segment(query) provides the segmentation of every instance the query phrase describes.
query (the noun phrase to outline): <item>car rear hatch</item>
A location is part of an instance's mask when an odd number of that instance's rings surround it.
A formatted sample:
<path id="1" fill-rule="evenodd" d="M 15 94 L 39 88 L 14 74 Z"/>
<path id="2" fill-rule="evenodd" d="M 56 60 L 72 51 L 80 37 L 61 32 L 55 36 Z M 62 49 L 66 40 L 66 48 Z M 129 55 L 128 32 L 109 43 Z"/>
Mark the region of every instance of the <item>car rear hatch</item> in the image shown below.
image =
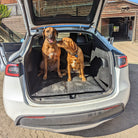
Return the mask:
<path id="1" fill-rule="evenodd" d="M 19 5 L 20 4 L 24 18 L 27 30 L 29 31 L 35 27 L 46 25 L 57 24 L 55 25 L 61 24 L 82 24 L 93 25 L 96 27 L 97 27 L 99 20 L 101 12 L 106 1 L 107 0 L 86 0 L 80 1 L 76 0 L 72 1 L 56 0 L 28 0 L 22 1 L 24 0 L 18 0 Z"/>
<path id="2" fill-rule="evenodd" d="M 58 26 L 65 25 L 71 25 L 70 28 L 78 28 L 78 24 L 84 27 L 93 25 L 93 26 L 97 27 L 101 12 L 106 1 L 107 0 L 88 0 L 80 1 L 76 0 L 72 1 L 56 0 L 50 1 L 52 0 L 28 0 L 24 1 L 22 0 L 18 0 L 19 3 L 23 12 L 25 23 L 27 29 L 29 34 L 33 35 L 34 32 L 32 30 L 46 26 L 50 26 L 54 25 Z M 109 90 L 109 88 L 111 92 L 111 84 L 107 85 L 105 91 L 104 87 L 101 87 L 95 78 L 89 75 L 87 79 L 88 80 L 85 84 L 76 78 L 70 83 L 67 82 L 65 76 L 62 80 L 58 78 L 52 73 L 49 78 L 44 82 L 41 76 L 41 79 L 36 76 L 40 62 L 36 63 L 38 59 L 38 57 L 41 57 L 41 52 L 39 52 L 38 48 L 33 48 L 33 50 L 26 53 L 24 60 L 25 75 L 27 87 L 28 94 L 33 101 L 38 102 L 51 103 L 55 102 L 58 103 L 78 101 L 100 97 L 102 97 L 104 92 Z M 110 57 L 107 50 L 100 52 L 100 49 L 96 54 L 103 53 L 103 58 Z M 103 63 L 102 59 L 96 59 L 91 63 L 94 64 L 98 61 L 100 62 L 99 65 Z M 110 69 L 109 65 L 108 67 L 101 69 L 101 73 L 105 71 Z M 109 76 L 105 78 L 113 79 L 112 78 L 110 73 L 104 73 Z M 90 66 L 84 71 L 89 73 L 90 75 L 89 70 L 91 70 Z M 95 66 L 95 70 L 98 70 L 98 67 Z M 33 39 L 31 43 L 35 42 Z M 107 93 L 103 96 L 107 95 L 110 93 Z M 101 74 L 100 72 L 100 76 L 104 76 Z M 37 59 L 35 60 L 36 56 Z M 35 35 L 33 38 L 34 39 Z"/>

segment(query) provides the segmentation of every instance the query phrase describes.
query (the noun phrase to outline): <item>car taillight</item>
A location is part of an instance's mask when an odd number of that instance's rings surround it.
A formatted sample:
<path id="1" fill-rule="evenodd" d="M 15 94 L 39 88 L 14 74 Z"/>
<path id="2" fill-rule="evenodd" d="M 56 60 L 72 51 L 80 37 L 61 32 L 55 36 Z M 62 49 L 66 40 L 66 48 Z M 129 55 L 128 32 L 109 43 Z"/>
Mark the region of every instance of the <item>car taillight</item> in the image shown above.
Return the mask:
<path id="1" fill-rule="evenodd" d="M 18 77 L 19 77 L 19 64 L 9 64 L 6 66 L 5 75 L 9 76 Z"/>
<path id="2" fill-rule="evenodd" d="M 116 106 L 113 106 L 109 107 L 103 109 L 105 110 L 109 110 L 117 107 L 121 105 L 114 105 Z"/>
<path id="3" fill-rule="evenodd" d="M 36 119 L 42 119 L 47 117 L 45 116 L 27 116 L 24 118 Z"/>
<path id="4" fill-rule="evenodd" d="M 124 56 L 119 56 L 118 59 L 118 67 L 121 68 L 126 67 L 128 65 L 127 56 L 123 55 Z"/>

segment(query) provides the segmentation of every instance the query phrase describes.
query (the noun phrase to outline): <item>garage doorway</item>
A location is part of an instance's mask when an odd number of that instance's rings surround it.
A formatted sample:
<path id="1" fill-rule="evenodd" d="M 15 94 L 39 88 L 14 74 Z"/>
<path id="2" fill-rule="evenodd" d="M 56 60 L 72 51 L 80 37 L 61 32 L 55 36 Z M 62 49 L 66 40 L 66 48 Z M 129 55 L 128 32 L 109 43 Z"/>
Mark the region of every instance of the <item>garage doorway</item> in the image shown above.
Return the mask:
<path id="1" fill-rule="evenodd" d="M 135 17 L 119 17 L 115 18 L 103 18 L 102 21 L 101 31 L 102 35 L 104 35 L 106 37 L 113 37 L 114 39 L 114 41 L 127 41 L 125 40 L 129 41 L 128 40 L 132 41 L 133 34 L 134 18 Z"/>

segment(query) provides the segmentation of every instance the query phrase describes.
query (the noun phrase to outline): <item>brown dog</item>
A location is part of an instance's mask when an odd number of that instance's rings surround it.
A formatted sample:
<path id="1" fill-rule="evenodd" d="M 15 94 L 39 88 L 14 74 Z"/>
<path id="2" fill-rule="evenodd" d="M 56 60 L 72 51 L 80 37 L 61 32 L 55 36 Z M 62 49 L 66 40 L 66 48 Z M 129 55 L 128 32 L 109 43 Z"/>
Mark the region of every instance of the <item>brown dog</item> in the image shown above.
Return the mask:
<path id="1" fill-rule="evenodd" d="M 39 76 L 44 73 L 43 79 L 46 80 L 47 78 L 47 72 L 50 71 L 57 71 L 59 77 L 62 77 L 60 69 L 60 57 L 61 51 L 59 47 L 57 45 L 56 41 L 57 33 L 56 29 L 52 28 L 53 27 L 49 27 L 45 29 L 44 29 L 43 33 L 43 37 L 45 38 L 42 48 L 42 51 L 43 59 L 40 64 L 41 72 L 37 75 Z"/>
<path id="2" fill-rule="evenodd" d="M 74 70 L 78 70 L 79 72 L 79 77 L 82 78 L 82 81 L 86 81 L 86 79 L 84 75 L 84 58 L 82 50 L 78 47 L 76 43 L 70 38 L 63 38 L 62 41 L 57 44 L 60 47 L 64 48 L 67 51 L 68 55 L 67 53 L 67 58 L 68 66 L 67 64 L 68 77 L 68 81 L 71 81 L 71 67 Z"/>

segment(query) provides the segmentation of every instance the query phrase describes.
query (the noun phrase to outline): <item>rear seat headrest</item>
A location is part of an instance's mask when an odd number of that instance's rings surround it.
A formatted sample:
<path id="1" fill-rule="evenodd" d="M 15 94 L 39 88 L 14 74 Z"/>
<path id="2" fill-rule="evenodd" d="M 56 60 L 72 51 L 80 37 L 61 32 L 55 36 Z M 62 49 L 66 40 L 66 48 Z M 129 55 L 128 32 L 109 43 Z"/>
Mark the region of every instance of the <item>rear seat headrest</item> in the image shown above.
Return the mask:
<path id="1" fill-rule="evenodd" d="M 76 41 L 76 43 L 86 43 L 86 39 L 84 35 L 78 35 Z"/>
<path id="2" fill-rule="evenodd" d="M 77 34 L 78 33 L 70 33 L 70 38 L 75 42 L 76 42 Z"/>

